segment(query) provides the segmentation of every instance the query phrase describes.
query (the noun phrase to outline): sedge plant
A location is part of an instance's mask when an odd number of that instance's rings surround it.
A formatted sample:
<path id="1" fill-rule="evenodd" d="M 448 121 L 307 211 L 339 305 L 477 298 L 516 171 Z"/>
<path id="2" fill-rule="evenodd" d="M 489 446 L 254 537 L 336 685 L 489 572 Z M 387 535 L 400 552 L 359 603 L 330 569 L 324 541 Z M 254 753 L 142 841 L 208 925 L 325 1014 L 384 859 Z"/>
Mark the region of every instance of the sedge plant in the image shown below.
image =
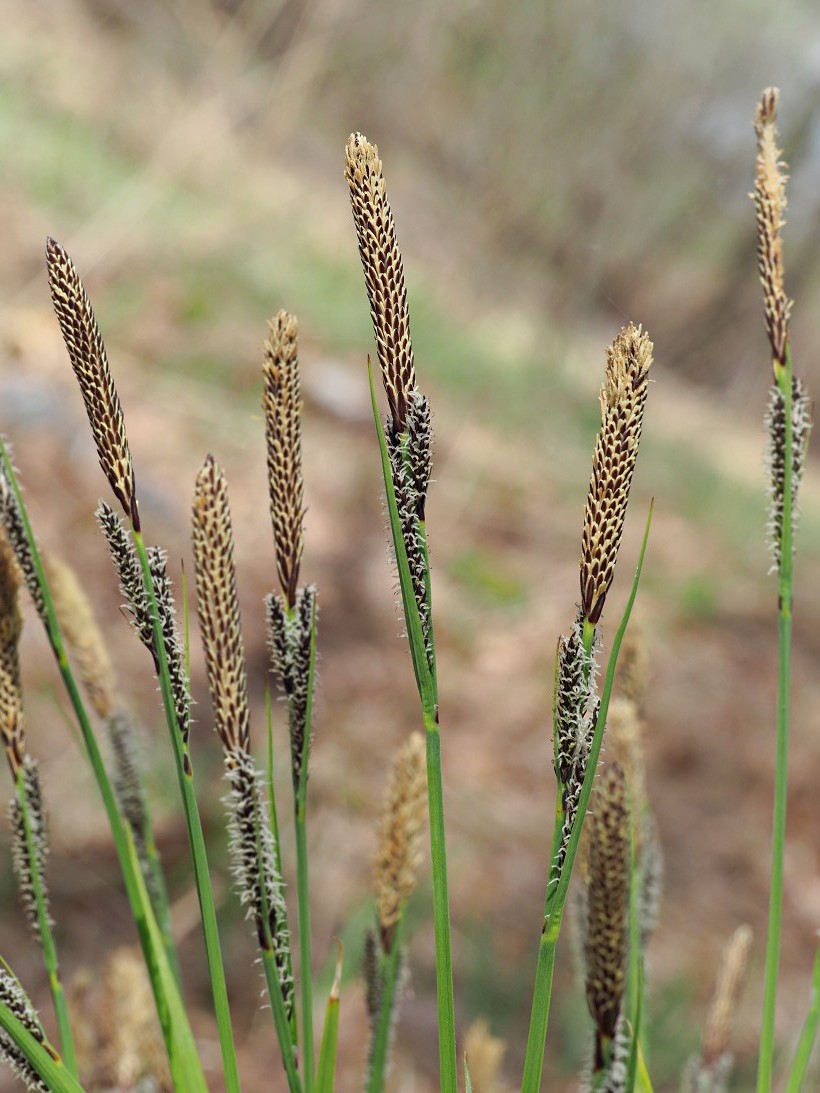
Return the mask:
<path id="1" fill-rule="evenodd" d="M 593 1048 L 584 1083 L 595 1093 L 651 1089 L 644 954 L 656 918 L 660 855 L 646 789 L 642 754 L 643 682 L 637 643 L 626 637 L 647 548 L 651 506 L 633 580 L 600 685 L 601 622 L 615 573 L 643 426 L 654 348 L 645 330 L 629 323 L 608 347 L 591 478 L 583 515 L 577 613 L 555 656 L 551 759 L 556 785 L 555 814 L 522 1077 L 522 1093 L 540 1093 L 557 950 L 576 864 L 576 900 Z M 271 668 L 284 699 L 294 820 L 297 946 L 292 944 L 274 780 L 274 710 L 267 696 L 267 769 L 258 764 L 252 749 L 250 689 L 240 615 L 234 537 L 226 474 L 214 454 L 206 457 L 193 485 L 192 532 L 197 611 L 215 727 L 224 755 L 231 859 L 238 895 L 253 926 L 288 1093 L 331 1093 L 336 1088 L 343 978 L 341 945 L 316 1050 L 307 813 L 317 662 L 317 588 L 302 581 L 305 505 L 302 472 L 302 405 L 296 318 L 282 310 L 272 319 L 263 353 L 263 409 L 277 588 L 264 600 Z M 46 877 L 46 819 L 36 764 L 30 754 L 20 689 L 18 584 L 27 587 L 55 655 L 105 807 L 147 969 L 174 1089 L 202 1093 L 208 1088 L 184 999 L 168 892 L 137 752 L 136 732 L 90 607 L 70 569 L 38 547 L 8 448 L 0 453 L 0 733 L 15 788 L 11 808 L 15 869 L 24 906 L 49 976 L 59 1043 L 52 1045 L 33 1006 L 10 969 L 0 966 L 0 1055 L 29 1088 L 74 1093 L 83 1089 L 60 972 Z M 445 1093 L 459 1089 L 436 656 L 426 509 L 432 469 L 431 405 L 417 384 L 403 263 L 377 147 L 357 132 L 346 144 L 345 170 L 387 408 L 383 418 L 369 361 L 368 378 L 403 616 L 420 704 L 422 733 L 409 734 L 392 765 L 379 826 L 375 867 L 375 921 L 365 940 L 363 978 L 369 1038 L 362 1062 L 367 1093 L 388 1087 L 392 1041 L 408 968 L 406 910 L 417 881 L 425 816 L 429 826 L 436 975 L 439 1087 Z M 100 463 L 122 516 L 104 500 L 97 511 L 134 632 L 151 656 L 161 693 L 190 845 L 226 1090 L 239 1093 L 240 1081 L 215 903 L 194 777 L 186 595 L 183 585 L 184 638 L 164 550 L 146 543 L 124 417 L 99 328 L 78 272 L 62 246 L 48 240 L 47 266 L 54 307 L 86 408 Z M 770 541 L 778 579 L 779 673 L 771 899 L 757 1093 L 772 1089 L 776 992 L 782 913 L 796 505 L 811 423 L 811 402 L 792 366 L 782 253 L 786 182 L 775 130 L 777 93 L 769 88 L 758 105 L 755 199 L 760 270 L 774 377 L 769 409 Z M 729 1039 L 750 947 L 749 929 L 740 928 L 725 951 L 700 1054 L 690 1061 L 683 1083 L 687 1093 L 723 1093 L 731 1064 Z M 479 1022 L 467 1037 L 464 1087 L 488 1093 L 500 1087 L 501 1044 Z M 803 1087 L 820 1021 L 820 960 L 815 962 L 809 1010 L 787 1081 L 789 1093 Z M 98 743 L 95 720 L 108 737 L 109 760 Z"/>

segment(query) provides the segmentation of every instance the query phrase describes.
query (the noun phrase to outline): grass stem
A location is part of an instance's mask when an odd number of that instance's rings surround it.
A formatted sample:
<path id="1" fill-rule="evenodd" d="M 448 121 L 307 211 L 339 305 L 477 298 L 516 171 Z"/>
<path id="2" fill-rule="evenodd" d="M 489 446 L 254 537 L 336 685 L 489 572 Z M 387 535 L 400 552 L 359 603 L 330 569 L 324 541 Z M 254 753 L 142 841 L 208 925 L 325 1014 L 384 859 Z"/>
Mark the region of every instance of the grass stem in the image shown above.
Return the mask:
<path id="1" fill-rule="evenodd" d="M 783 395 L 784 405 L 783 505 L 778 592 L 778 663 L 775 784 L 772 829 L 772 859 L 770 889 L 768 938 L 766 955 L 763 1010 L 757 1080 L 757 1093 L 769 1093 L 771 1088 L 774 1056 L 775 1023 L 782 923 L 790 718 L 792 622 L 793 594 L 793 416 L 793 373 L 791 353 L 787 350 L 785 366 L 779 373 L 777 381 Z"/>
<path id="2" fill-rule="evenodd" d="M 600 706 L 588 758 L 586 771 L 578 802 L 576 816 L 568 842 L 564 862 L 557 883 L 551 868 L 546 895 L 544 921 L 539 946 L 530 1023 L 521 1089 L 522 1093 L 539 1093 L 542 1073 L 551 998 L 556 952 L 571 875 L 597 770 L 618 656 L 638 590 L 652 518 L 653 505 L 650 505 L 636 571 L 628 600 L 613 642 L 602 690 Z M 553 837 L 553 861 L 563 822 L 563 811 L 559 806 L 556 811 L 556 827 Z"/>
<path id="3" fill-rule="evenodd" d="M 149 600 L 154 632 L 154 644 L 159 667 L 159 679 L 166 718 L 171 738 L 191 849 L 209 971 L 227 1093 L 238 1093 L 240 1087 L 218 927 L 202 826 L 193 783 L 193 768 L 189 750 L 178 725 L 168 666 L 168 662 L 148 556 L 141 532 L 135 529 L 133 535 L 142 570 L 146 592 Z"/>

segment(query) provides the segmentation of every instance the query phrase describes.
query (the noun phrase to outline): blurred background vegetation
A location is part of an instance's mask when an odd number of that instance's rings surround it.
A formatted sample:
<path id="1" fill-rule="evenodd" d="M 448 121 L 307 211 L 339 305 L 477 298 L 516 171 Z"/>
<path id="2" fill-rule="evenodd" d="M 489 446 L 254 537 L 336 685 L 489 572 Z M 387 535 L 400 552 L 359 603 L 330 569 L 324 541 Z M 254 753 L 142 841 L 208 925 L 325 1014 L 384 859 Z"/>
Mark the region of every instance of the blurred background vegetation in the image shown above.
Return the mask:
<path id="1" fill-rule="evenodd" d="M 737 1038 L 741 1088 L 749 1087 L 762 985 L 774 723 L 774 585 L 766 581 L 761 418 L 769 372 L 754 254 L 752 113 L 762 87 L 780 85 L 783 144 L 792 175 L 786 261 L 796 367 L 818 391 L 820 270 L 820 16 L 809 2 L 647 3 L 346 0 L 0 0 L 0 311 L 0 428 L 12 439 L 41 542 L 75 564 L 91 593 L 121 670 L 122 686 L 153 741 L 147 749 L 189 988 L 206 1063 L 217 1063 L 185 844 L 153 680 L 118 610 L 119 595 L 91 514 L 104 485 L 48 300 L 42 243 L 52 233 L 72 254 L 94 302 L 126 409 L 148 535 L 170 548 L 175 565 L 188 554 L 187 510 L 195 471 L 208 449 L 218 454 L 232 483 L 246 630 L 258 709 L 267 670 L 260 597 L 275 581 L 265 491 L 259 354 L 267 318 L 283 305 L 300 316 L 306 405 L 307 573 L 320 584 L 322 673 L 311 791 L 316 959 L 330 965 L 333 934 L 345 937 L 351 979 L 342 1006 L 344 1089 L 358 1089 L 364 1012 L 354 974 L 364 926 L 375 820 L 390 753 L 416 723 L 415 692 L 394 609 L 364 368 L 372 337 L 342 171 L 346 134 L 357 128 L 380 145 L 408 275 L 419 381 L 434 401 L 438 460 L 428 518 L 434 556 L 460 1029 L 482 1014 L 509 1043 L 507 1074 L 512 1089 L 520 1071 L 543 898 L 553 795 L 548 722 L 553 644 L 574 613 L 579 536 L 606 344 L 628 319 L 644 323 L 655 341 L 657 362 L 628 533 L 607 630 L 620 609 L 649 497 L 658 506 L 639 613 L 652 664 L 647 741 L 650 787 L 666 857 L 666 893 L 651 966 L 656 1089 L 674 1089 L 685 1056 L 696 1045 L 718 953 L 736 924 L 750 922 L 757 940 Z M 133 940 L 100 808 L 67 724 L 44 644 L 32 617 L 23 646 L 32 750 L 42 759 L 54 833 L 51 889 L 67 973 L 91 976 L 114 947 Z M 818 781 L 820 766 L 820 475 L 808 470 L 797 579 L 794 751 L 780 1033 L 789 1048 L 803 1015 L 820 904 Z M 430 1089 L 435 1071 L 431 902 L 424 882 L 413 909 L 412 984 L 398 1031 L 397 1089 Z M 268 1015 L 259 1012 L 252 943 L 226 883 L 221 898 L 230 984 L 248 1088 L 280 1088 Z M 571 1088 L 588 1036 L 567 950 L 548 1048 L 552 1089 Z M 199 777 L 217 876 L 224 868 L 218 751 L 196 648 Z M 0 948 L 47 1011 L 44 975 L 23 930 L 2 842 Z"/>

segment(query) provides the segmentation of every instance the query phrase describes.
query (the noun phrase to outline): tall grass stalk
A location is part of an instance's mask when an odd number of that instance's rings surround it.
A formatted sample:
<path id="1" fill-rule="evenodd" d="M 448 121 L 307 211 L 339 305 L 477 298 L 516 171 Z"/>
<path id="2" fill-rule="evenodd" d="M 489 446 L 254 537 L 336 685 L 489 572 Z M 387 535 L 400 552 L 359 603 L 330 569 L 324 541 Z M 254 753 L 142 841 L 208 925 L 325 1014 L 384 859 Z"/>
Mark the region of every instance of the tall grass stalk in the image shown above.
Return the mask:
<path id="1" fill-rule="evenodd" d="M 67 252 L 54 240 L 49 238 L 46 249 L 47 266 L 53 305 L 86 410 L 100 465 L 131 526 L 144 590 L 132 589 L 138 600 L 131 606 L 138 615 L 139 633 L 152 652 L 159 679 L 166 717 L 169 728 L 192 851 L 226 1083 L 229 1093 L 238 1093 L 239 1083 L 217 926 L 203 835 L 193 785 L 193 770 L 188 749 L 187 725 L 181 725 L 169 667 L 168 641 L 177 642 L 176 634 L 164 631 L 158 600 L 159 594 L 142 535 L 134 470 L 121 405 L 108 360 L 104 342 L 85 288 Z M 119 541 L 128 558 L 114 556 L 115 564 L 131 564 L 131 546 L 123 531 Z M 187 680 L 180 681 L 188 703 Z M 135 586 L 140 578 L 133 573 Z M 167 614 L 173 610 L 169 602 Z"/>
<path id="2" fill-rule="evenodd" d="M 546 898 L 544 920 L 539 947 L 530 1023 L 521 1088 L 523 1093 L 538 1093 L 540 1088 L 552 989 L 556 953 L 571 876 L 597 769 L 620 648 L 629 622 L 639 585 L 648 541 L 653 509 L 650 505 L 636 570 L 628 600 L 612 645 L 607 667 L 584 779 L 578 800 L 576 817 L 567 843 L 563 866 L 555 884 L 550 882 Z M 556 818 L 556 831 L 553 838 L 553 849 L 560 843 L 560 827 L 563 823 L 563 811 L 559 809 Z"/>
<path id="3" fill-rule="evenodd" d="M 428 799 L 433 889 L 438 1024 L 439 1030 L 440 1081 L 442 1093 L 457 1093 L 457 1067 L 449 903 L 441 757 L 441 741 L 438 711 L 438 690 L 432 629 L 425 640 L 398 507 L 390 457 L 378 407 L 371 367 L 367 363 L 372 406 L 379 445 L 389 518 L 399 578 L 403 609 L 425 731 Z M 419 520 L 418 529 L 426 556 L 426 527 Z M 425 574 L 426 606 L 431 615 L 428 570 Z"/>
<path id="4" fill-rule="evenodd" d="M 166 647 L 149 560 L 141 531 L 132 526 L 133 538 L 141 566 L 146 594 L 149 600 L 162 701 L 170 736 L 191 850 L 219 1040 L 223 1063 L 227 1093 L 238 1093 L 240 1086 L 218 926 L 203 831 L 194 785 L 194 773 L 188 740 L 184 737 L 179 724 L 172 688 Z"/>
<path id="5" fill-rule="evenodd" d="M 755 117 L 757 152 L 754 195 L 758 240 L 758 267 L 763 290 L 766 327 L 770 344 L 774 381 L 768 413 L 768 461 L 771 474 L 769 530 L 774 566 L 778 574 L 778 665 L 775 780 L 772 829 L 772 858 L 763 1009 L 757 1079 L 757 1093 L 767 1093 L 771 1089 L 775 1040 L 775 1025 L 782 922 L 790 721 L 791 665 L 794 589 L 794 540 L 797 512 L 797 495 L 804 465 L 811 424 L 811 405 L 804 385 L 794 376 L 789 328 L 792 303 L 786 296 L 781 232 L 785 222 L 786 186 L 785 166 L 780 158 L 776 125 L 778 90 L 770 87 L 763 92 Z"/>
<path id="6" fill-rule="evenodd" d="M 427 749 L 428 799 L 432 868 L 440 1074 L 442 1093 L 457 1093 L 457 1066 L 449 907 L 435 643 L 433 630 L 430 572 L 425 511 L 432 464 L 432 432 L 429 399 L 417 388 L 403 263 L 378 148 L 359 132 L 347 139 L 345 169 L 382 378 L 389 409 L 386 428 L 380 419 L 369 361 L 368 368 L 372 405 L 379 443 L 389 519 L 413 666 L 419 695 Z"/>
<path id="7" fill-rule="evenodd" d="M 778 590 L 778 660 L 775 781 L 772 829 L 772 859 L 770 883 L 769 920 L 765 969 L 763 1009 L 757 1083 L 758 1093 L 767 1093 L 771 1088 L 774 1058 L 775 1024 L 781 940 L 788 780 L 791 680 L 791 655 L 793 620 L 793 591 L 792 492 L 793 460 L 787 454 L 784 460 L 782 537 Z M 792 372 L 791 353 L 787 352 L 785 366 L 778 381 L 785 407 L 785 454 L 793 451 L 792 404 Z"/>
<path id="8" fill-rule="evenodd" d="M 308 671 L 308 693 L 302 744 L 302 753 L 297 783 L 294 787 L 294 818 L 297 876 L 298 932 L 300 963 L 300 982 L 302 1017 L 303 1070 L 306 1093 L 311 1093 L 314 1080 L 314 1043 L 309 863 L 307 837 L 307 800 L 309 748 L 311 739 L 316 660 L 316 613 L 314 600 L 310 623 L 310 653 Z"/>
<path id="9" fill-rule="evenodd" d="M 129 902 L 148 969 L 172 1074 L 176 1080 L 189 1083 L 186 1088 L 208 1092 L 187 1015 L 143 879 L 130 830 L 123 821 L 92 725 L 71 667 L 40 554 L 15 472 L 5 444 L 0 437 L 0 461 L 19 530 L 18 542 L 13 543 L 25 577 L 40 614 L 65 687 L 80 728 L 85 749 L 100 792 L 108 819 Z"/>

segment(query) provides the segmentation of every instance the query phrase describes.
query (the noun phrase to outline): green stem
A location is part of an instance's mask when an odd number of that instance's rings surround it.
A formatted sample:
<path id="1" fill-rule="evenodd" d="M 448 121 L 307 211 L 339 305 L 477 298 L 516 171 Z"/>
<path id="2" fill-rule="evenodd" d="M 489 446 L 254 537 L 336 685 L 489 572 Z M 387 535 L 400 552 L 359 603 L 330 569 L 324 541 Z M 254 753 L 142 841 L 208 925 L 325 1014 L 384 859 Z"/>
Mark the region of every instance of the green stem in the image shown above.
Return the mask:
<path id="1" fill-rule="evenodd" d="M 384 430 L 378 408 L 370 361 L 368 359 L 368 375 L 372 408 L 379 447 L 387 504 L 412 663 L 421 705 L 427 745 L 428 797 L 433 885 L 440 1070 L 440 1088 L 443 1093 L 458 1093 L 451 947 L 441 760 L 441 745 L 438 715 L 438 689 L 432 623 L 432 604 L 430 592 L 429 563 L 425 572 L 425 590 L 429 620 L 430 650 L 423 633 L 405 546 Z M 428 557 L 425 522 L 417 521 L 417 531 L 425 561 Z"/>
<path id="2" fill-rule="evenodd" d="M 303 1087 L 297 1068 L 297 1057 L 296 1046 L 286 1011 L 279 966 L 276 961 L 275 943 L 270 929 L 271 911 L 268 899 L 268 862 L 266 858 L 262 833 L 265 818 L 261 813 L 258 794 L 254 794 L 257 867 L 262 908 L 261 920 L 256 925 L 261 926 L 260 951 L 272 1013 L 290 1093 L 302 1093 Z"/>
<path id="3" fill-rule="evenodd" d="M 785 843 L 788 783 L 788 762 L 790 719 L 791 666 L 793 583 L 792 489 L 793 475 L 792 369 L 791 354 L 787 351 L 785 366 L 777 379 L 784 399 L 784 465 L 782 533 L 780 547 L 778 622 L 778 669 L 775 784 L 772 830 L 772 858 L 769 912 L 769 923 L 765 971 L 763 1012 L 758 1066 L 757 1093 L 767 1093 L 771 1088 L 773 1067 L 777 994 L 782 922 Z"/>
<path id="4" fill-rule="evenodd" d="M 382 1093 L 387 1075 L 387 1071 L 394 1019 L 394 1013 L 398 983 L 402 960 L 401 954 L 403 913 L 396 923 L 392 939 L 390 952 L 380 960 L 379 973 L 382 977 L 382 987 L 381 1002 L 377 1022 L 372 1035 L 366 1085 L 366 1093 Z"/>
<path id="5" fill-rule="evenodd" d="M 311 951 L 311 934 L 309 894 L 308 856 L 304 802 L 297 802 L 295 821 L 295 831 L 297 870 L 297 888 L 302 1024 L 302 1049 L 304 1084 L 306 1093 L 312 1091 L 314 1076 L 314 1044 Z"/>
<path id="6" fill-rule="evenodd" d="M 17 793 L 23 819 L 28 863 L 37 914 L 40 941 L 54 1006 L 64 1064 L 73 1077 L 78 1078 L 75 1050 L 64 990 L 60 977 L 57 950 L 49 917 L 46 907 L 44 881 L 40 873 L 38 852 L 35 845 L 23 770 L 17 776 Z"/>
<path id="7" fill-rule="evenodd" d="M 167 657 L 148 556 L 141 532 L 134 529 L 133 536 L 142 569 L 145 588 L 149 599 L 153 626 L 155 651 L 159 665 L 159 678 L 165 714 L 170 734 L 191 849 L 218 1032 L 228 1093 L 238 1093 L 240 1087 L 218 927 L 202 826 L 193 784 L 193 768 L 189 749 L 179 726 L 171 686 Z"/>
<path id="8" fill-rule="evenodd" d="M 575 818 L 567 845 L 563 866 L 556 884 L 551 864 L 545 904 L 545 912 L 540 941 L 521 1093 L 538 1093 L 540 1087 L 552 990 L 556 948 L 560 934 L 563 914 L 573 867 L 596 774 L 619 652 L 636 597 L 647 547 L 653 509 L 653 503 L 649 511 L 635 575 L 628 600 L 613 642 L 602 690 L 600 705 Z M 556 825 L 553 836 L 553 862 L 563 820 L 563 813 L 559 806 L 556 810 Z M 585 630 L 584 643 L 586 647 L 588 637 Z"/>
<path id="9" fill-rule="evenodd" d="M 315 674 L 316 640 L 316 617 L 315 606 L 311 620 L 307 699 L 302 738 L 302 749 L 299 780 L 294 782 L 295 832 L 300 971 L 302 1023 L 302 1054 L 305 1093 L 311 1093 L 314 1082 L 314 1045 L 310 893 L 306 820 L 307 804 L 308 768 L 310 752 Z"/>
<path id="10" fill-rule="evenodd" d="M 146 824 L 144 833 L 145 843 L 145 852 L 151 882 L 148 891 L 171 968 L 177 980 L 181 985 L 181 972 L 177 950 L 173 935 L 169 896 L 163 867 L 156 844 L 152 826 L 146 810 Z"/>
<path id="11" fill-rule="evenodd" d="M 429 816 L 433 886 L 437 997 L 439 1030 L 440 1086 L 443 1093 L 457 1093 L 457 1067 L 448 885 L 442 776 L 440 731 L 436 712 L 424 710 L 426 741 Z"/>
<path id="12" fill-rule="evenodd" d="M 788 1081 L 786 1093 L 800 1093 L 804 1088 L 804 1084 L 820 1023 L 820 948 L 818 948 L 815 958 L 812 976 L 810 1002 L 808 1011 L 798 1044 Z"/>

